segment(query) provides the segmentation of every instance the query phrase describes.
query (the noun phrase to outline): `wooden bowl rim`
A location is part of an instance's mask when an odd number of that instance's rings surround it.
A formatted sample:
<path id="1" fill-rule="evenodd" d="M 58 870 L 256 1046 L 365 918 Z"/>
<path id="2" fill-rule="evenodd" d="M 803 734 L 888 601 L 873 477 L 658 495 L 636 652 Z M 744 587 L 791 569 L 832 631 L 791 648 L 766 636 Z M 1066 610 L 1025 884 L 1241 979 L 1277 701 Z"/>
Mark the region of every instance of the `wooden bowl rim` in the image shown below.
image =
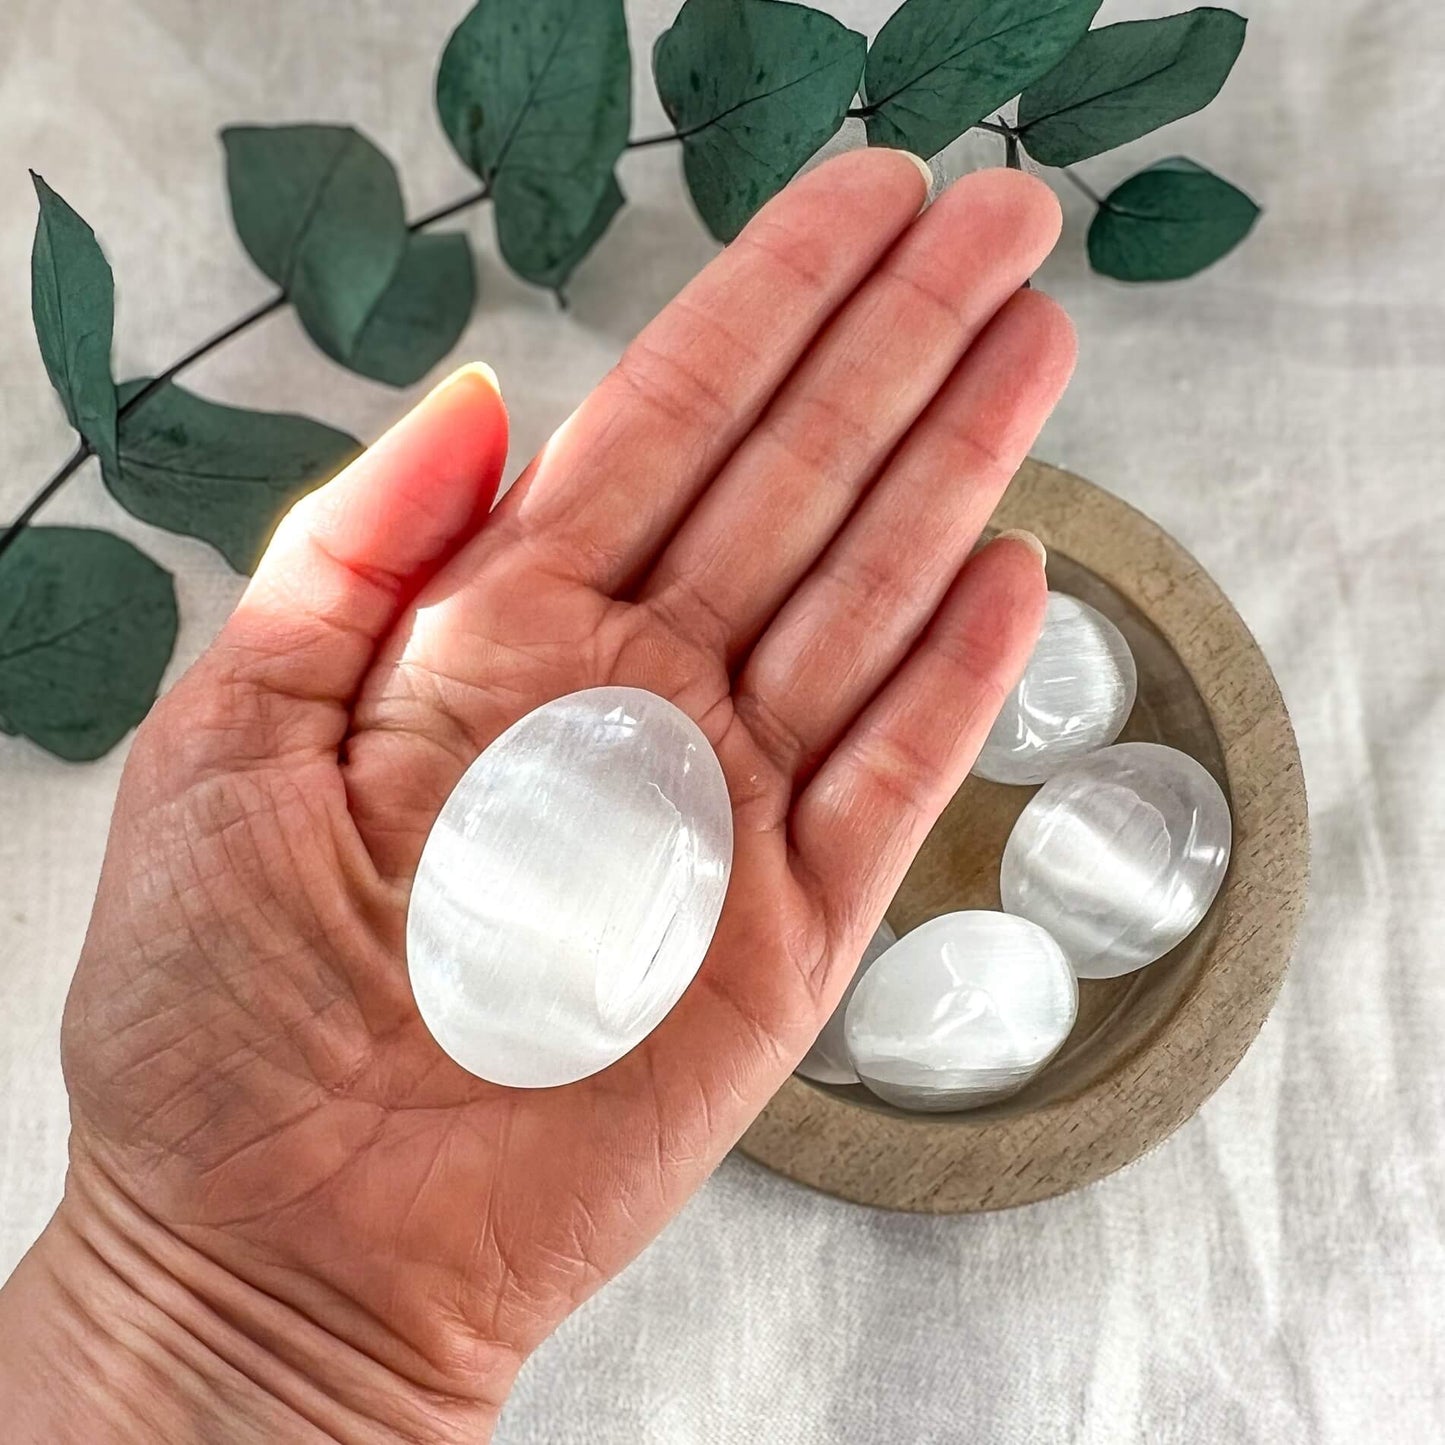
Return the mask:
<path id="1" fill-rule="evenodd" d="M 991 521 L 995 528 L 1028 527 L 1050 548 L 1093 572 L 1148 618 L 1194 679 L 1219 741 L 1233 813 L 1234 841 L 1230 868 L 1218 900 L 1219 928 L 1207 961 L 1168 1017 L 1109 1073 L 1067 1097 L 1007 1117 L 903 1116 L 874 1111 L 790 1077 L 740 1141 L 741 1152 L 789 1178 L 846 1200 L 887 1209 L 934 1213 L 975 1212 L 1032 1203 L 1095 1182 L 1162 1142 L 1200 1107 L 1238 1063 L 1263 1024 L 1283 981 L 1303 910 L 1308 868 L 1307 808 L 1297 746 L 1279 688 L 1254 638 L 1213 580 L 1181 545 L 1135 508 L 1076 475 L 1030 458 L 1020 470 Z"/>

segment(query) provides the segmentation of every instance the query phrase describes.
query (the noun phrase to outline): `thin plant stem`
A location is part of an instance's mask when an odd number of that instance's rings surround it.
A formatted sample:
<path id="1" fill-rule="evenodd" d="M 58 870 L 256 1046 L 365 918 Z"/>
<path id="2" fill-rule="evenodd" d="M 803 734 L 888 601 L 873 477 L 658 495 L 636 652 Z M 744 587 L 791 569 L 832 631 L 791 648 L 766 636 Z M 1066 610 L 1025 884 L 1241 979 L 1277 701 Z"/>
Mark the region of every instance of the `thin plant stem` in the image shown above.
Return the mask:
<path id="1" fill-rule="evenodd" d="M 1083 194 L 1098 207 L 1104 207 L 1106 203 L 1098 193 L 1073 170 L 1066 166 L 1059 168 L 1062 174 Z"/>
<path id="2" fill-rule="evenodd" d="M 1017 133 L 1004 123 L 991 120 L 980 120 L 968 129 L 981 130 L 1004 136 L 1013 136 L 1017 137 Z M 866 106 L 850 107 L 845 113 L 847 118 L 866 120 L 876 113 L 874 106 Z"/>
<path id="3" fill-rule="evenodd" d="M 31 500 L 9 528 L 0 537 L 0 558 L 10 548 L 33 517 L 80 467 L 93 452 L 88 442 L 81 441 L 74 452 Z"/>
<path id="4" fill-rule="evenodd" d="M 490 195 L 490 186 L 484 185 L 475 191 L 424 214 L 408 224 L 408 231 L 414 233 L 455 215 L 487 200 Z"/>
<path id="5" fill-rule="evenodd" d="M 181 371 L 224 343 L 282 307 L 285 303 L 284 293 L 277 293 L 252 309 L 227 327 L 208 338 L 148 382 L 118 409 L 118 415 L 125 415 L 173 378 Z"/>

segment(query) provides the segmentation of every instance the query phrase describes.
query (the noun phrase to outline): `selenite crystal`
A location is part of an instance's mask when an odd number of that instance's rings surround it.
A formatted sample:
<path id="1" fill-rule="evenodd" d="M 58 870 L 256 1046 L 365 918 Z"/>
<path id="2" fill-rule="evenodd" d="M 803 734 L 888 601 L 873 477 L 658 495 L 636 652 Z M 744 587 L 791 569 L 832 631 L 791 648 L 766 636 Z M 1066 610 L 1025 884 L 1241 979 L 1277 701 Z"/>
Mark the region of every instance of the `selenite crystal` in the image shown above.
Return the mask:
<path id="1" fill-rule="evenodd" d="M 1004 909 L 1043 926 L 1057 939 L 1081 978 L 1106 978 L 1132 972 L 1165 955 L 1200 923 L 1222 884 L 1231 846 L 1231 821 L 1227 801 L 1215 780 L 1197 761 L 1174 749 L 1154 743 L 1126 743 L 1110 747 L 1076 762 L 1044 784 L 1025 807 L 1006 844 L 999 878 Z"/>
<path id="2" fill-rule="evenodd" d="M 860 1082 L 848 1057 L 844 1039 L 844 1017 L 847 1006 L 863 976 L 877 959 L 897 941 L 897 935 L 885 919 L 878 925 L 839 1002 L 808 1053 L 799 1064 L 795 1072 L 815 1082 L 843 1085 Z"/>
<path id="3" fill-rule="evenodd" d="M 965 911 L 939 916 L 909 933 L 887 950 L 860 981 L 846 1010 L 845 1037 L 849 1055 L 861 1081 L 876 1095 L 903 1109 L 932 1112 L 967 1109 L 1004 1099 L 1024 1086 L 1058 1050 L 1067 1037 L 1077 1015 L 1078 985 L 1063 952 L 1045 930 L 1023 919 L 994 911 Z"/>
<path id="4" fill-rule="evenodd" d="M 429 835 L 414 882 L 407 924 L 407 953 L 412 988 L 423 1020 L 441 1048 L 466 1070 L 495 1083 L 520 1087 L 558 1086 L 596 1073 L 629 1052 L 663 1019 L 692 981 L 712 940 L 730 875 L 733 835 L 728 789 L 717 757 L 697 725 L 668 701 L 638 688 L 603 687 L 566 695 L 527 714 L 484 750 L 456 785 Z"/>
<path id="5" fill-rule="evenodd" d="M 1129 645 L 1114 624 L 1092 607 L 1064 593 L 1050 592 L 1042 631 L 1021 680 L 1007 698 L 972 770 L 977 776 L 1004 784 L 1035 784 L 1047 780 L 1074 759 L 1111 744 L 1125 725 L 1136 698 L 1137 670 Z"/>

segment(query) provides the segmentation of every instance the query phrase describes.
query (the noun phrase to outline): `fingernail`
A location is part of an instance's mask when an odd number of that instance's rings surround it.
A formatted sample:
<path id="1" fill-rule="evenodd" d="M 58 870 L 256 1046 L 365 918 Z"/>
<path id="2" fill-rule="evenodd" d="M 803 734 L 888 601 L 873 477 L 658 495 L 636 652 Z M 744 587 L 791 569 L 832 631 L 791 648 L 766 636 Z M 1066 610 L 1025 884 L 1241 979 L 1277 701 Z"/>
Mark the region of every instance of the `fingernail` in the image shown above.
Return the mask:
<path id="1" fill-rule="evenodd" d="M 1018 542 L 1030 549 L 1038 559 L 1041 569 L 1047 562 L 1047 551 L 1040 539 L 1030 531 L 1022 529 L 1010 529 L 1000 533 L 995 537 L 994 542 L 1009 540 Z"/>
<path id="2" fill-rule="evenodd" d="M 428 393 L 429 397 L 447 390 L 467 376 L 474 375 L 480 377 L 499 397 L 501 393 L 498 379 L 493 369 L 486 363 L 479 361 L 473 361 L 457 369 L 442 380 Z"/>
<path id="3" fill-rule="evenodd" d="M 900 152 L 915 164 L 924 177 L 926 190 L 923 204 L 926 205 L 931 194 L 934 182 L 934 177 L 931 167 L 927 161 L 915 153 L 904 151 Z"/>

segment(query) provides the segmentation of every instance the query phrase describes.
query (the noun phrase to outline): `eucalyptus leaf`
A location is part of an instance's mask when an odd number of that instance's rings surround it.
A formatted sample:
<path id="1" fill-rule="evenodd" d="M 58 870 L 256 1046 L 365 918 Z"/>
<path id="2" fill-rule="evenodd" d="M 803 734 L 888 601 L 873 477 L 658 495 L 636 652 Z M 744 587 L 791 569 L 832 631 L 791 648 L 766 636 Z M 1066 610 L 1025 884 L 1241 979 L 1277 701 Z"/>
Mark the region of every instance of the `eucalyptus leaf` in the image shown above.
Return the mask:
<path id="1" fill-rule="evenodd" d="M 394 386 L 409 385 L 420 379 L 454 347 L 470 318 L 476 296 L 473 260 L 468 239 L 461 233 L 414 234 L 391 283 L 374 306 L 355 342 L 345 350 L 323 335 L 314 337 L 323 350 L 350 370 Z"/>
<path id="2" fill-rule="evenodd" d="M 561 285 L 613 216 L 614 165 L 627 144 L 631 106 L 631 58 L 622 0 L 479 0 L 453 33 L 442 56 L 436 83 L 436 103 L 441 123 L 462 160 L 486 183 L 492 197 L 500 249 L 509 266 L 525 279 L 555 288 Z"/>
<path id="3" fill-rule="evenodd" d="M 177 611 L 173 580 L 167 572 L 122 538 L 98 530 L 30 526 L 0 558 L 0 731 L 26 736 L 51 753 L 68 760 L 85 761 L 102 756 L 144 717 L 154 700 L 177 635 Z"/>
<path id="4" fill-rule="evenodd" d="M 708 230 L 720 240 L 730 241 L 761 205 L 780 189 L 839 128 L 858 89 L 866 52 L 866 40 L 823 12 L 777 0 L 686 0 L 671 28 L 658 39 L 652 60 L 659 95 L 682 140 L 686 182 Z"/>
<path id="5" fill-rule="evenodd" d="M 1126 22 L 1089 31 L 1061 63 L 1022 93 L 1016 123 L 1028 153 L 1045 165 L 1059 166 L 1073 164 L 1130 141 L 1204 107 L 1215 97 L 1235 62 L 1245 39 L 1246 20 L 1228 9 L 1202 8 L 1161 19 Z"/>
<path id="6" fill-rule="evenodd" d="M 1085 34 L 1102 0 L 906 0 L 881 29 L 868 52 L 864 83 L 866 121 L 869 143 L 905 148 L 929 158 L 1054 67 Z"/>
<path id="7" fill-rule="evenodd" d="M 1181 279 L 1196 274 L 1228 253 L 1247 235 L 1260 209 L 1246 193 L 1191 160 L 1177 156 L 1160 162 L 1129 178 L 1105 197 L 1088 232 L 1088 256 L 1095 271 L 1127 282 Z"/>
<path id="8" fill-rule="evenodd" d="M 606 230 L 626 200 L 614 173 L 604 190 L 591 219 L 570 250 L 560 255 L 551 268 L 538 271 L 531 279 L 554 290 L 561 302 L 566 303 L 565 286 L 572 272 Z"/>
<path id="9" fill-rule="evenodd" d="M 46 369 L 72 426 L 102 459 L 114 459 L 116 440 L 116 405 L 110 363 L 114 310 L 114 277 L 91 228 L 38 174 L 30 172 L 40 207 L 32 250 L 32 312 L 36 334 Z"/>
<path id="10" fill-rule="evenodd" d="M 170 531 L 197 537 L 216 547 L 236 571 L 251 571 L 279 518 L 297 498 L 341 469 L 361 451 L 361 444 L 347 434 L 299 415 L 238 409 L 201 398 L 170 381 L 150 392 L 148 379 L 124 382 L 118 390 L 120 406 L 118 464 L 103 468 L 104 483 L 119 503 L 134 516 Z"/>
<path id="11" fill-rule="evenodd" d="M 393 165 L 372 143 L 349 126 L 307 124 L 275 127 L 237 126 L 223 130 L 230 201 L 237 232 L 256 265 L 280 286 L 313 337 L 344 353 L 353 346 L 401 263 L 408 239 L 402 195 Z"/>

